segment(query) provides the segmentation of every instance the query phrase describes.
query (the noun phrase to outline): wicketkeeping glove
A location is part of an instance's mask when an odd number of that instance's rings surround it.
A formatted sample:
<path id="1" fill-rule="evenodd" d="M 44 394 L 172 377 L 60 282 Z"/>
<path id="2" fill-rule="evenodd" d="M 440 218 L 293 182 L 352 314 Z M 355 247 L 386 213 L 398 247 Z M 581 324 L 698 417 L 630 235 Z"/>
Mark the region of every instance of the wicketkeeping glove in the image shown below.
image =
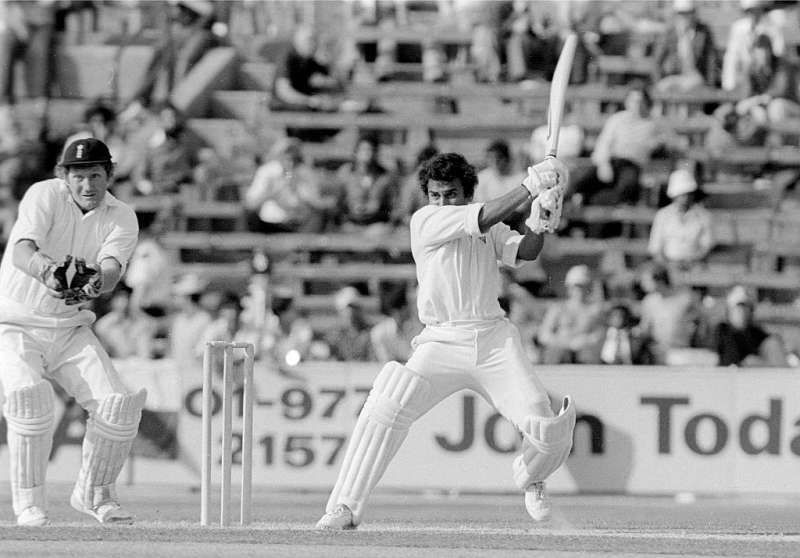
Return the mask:
<path id="1" fill-rule="evenodd" d="M 98 297 L 102 286 L 102 277 L 99 266 L 95 265 L 87 265 L 85 260 L 76 257 L 75 262 L 76 271 L 70 283 L 69 288 L 66 294 L 65 301 L 67 305 L 73 305 L 82 303 Z"/>
<path id="2" fill-rule="evenodd" d="M 59 265 L 49 257 L 38 251 L 34 253 L 29 262 L 29 272 L 47 287 L 51 296 L 58 298 L 64 298 L 65 293 L 68 289 L 68 283 L 66 275 L 72 260 L 71 256 L 67 255 L 63 263 Z"/>

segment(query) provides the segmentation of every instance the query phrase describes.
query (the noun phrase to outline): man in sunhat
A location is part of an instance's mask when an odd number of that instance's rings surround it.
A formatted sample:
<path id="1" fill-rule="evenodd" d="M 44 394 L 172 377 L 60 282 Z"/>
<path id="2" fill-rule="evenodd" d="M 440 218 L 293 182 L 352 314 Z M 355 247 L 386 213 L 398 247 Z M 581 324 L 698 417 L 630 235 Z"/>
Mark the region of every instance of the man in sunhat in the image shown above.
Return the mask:
<path id="1" fill-rule="evenodd" d="M 655 260 L 684 267 L 689 267 L 706 258 L 714 244 L 712 229 L 712 215 L 701 203 L 703 194 L 694 175 L 689 169 L 679 168 L 671 173 L 668 184 L 667 195 L 672 202 L 656 212 L 651 229 L 648 251 Z"/>

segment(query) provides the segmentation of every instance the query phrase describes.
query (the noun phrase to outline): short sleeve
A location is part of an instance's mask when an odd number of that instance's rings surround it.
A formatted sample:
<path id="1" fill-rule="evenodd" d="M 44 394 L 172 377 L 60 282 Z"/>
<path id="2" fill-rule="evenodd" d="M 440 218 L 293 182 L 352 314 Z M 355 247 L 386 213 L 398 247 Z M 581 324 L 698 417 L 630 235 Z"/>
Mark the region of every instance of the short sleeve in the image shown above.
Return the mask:
<path id="1" fill-rule="evenodd" d="M 513 267 L 519 267 L 527 262 L 518 260 L 517 256 L 520 244 L 524 237 L 503 223 L 498 223 L 490 229 L 491 236 L 497 259 L 506 266 Z"/>
<path id="2" fill-rule="evenodd" d="M 18 240 L 28 239 L 34 241 L 38 246 L 42 246 L 53 221 L 53 216 L 57 194 L 56 189 L 46 182 L 40 182 L 31 186 L 25 194 L 19 205 L 17 220 L 14 226 L 14 237 Z"/>
<path id="3" fill-rule="evenodd" d="M 98 262 L 110 257 L 116 259 L 120 264 L 124 272 L 136 246 L 138 238 L 138 221 L 135 212 L 125 204 L 114 207 L 113 223 L 109 232 L 104 239 L 97 257 Z"/>
<path id="4" fill-rule="evenodd" d="M 431 205 L 425 206 L 416 212 L 412 217 L 410 225 L 412 242 L 421 245 L 435 245 L 445 243 L 461 237 L 470 236 L 476 237 L 481 235 L 478 219 L 483 203 L 455 206 L 444 206 L 440 207 Z"/>

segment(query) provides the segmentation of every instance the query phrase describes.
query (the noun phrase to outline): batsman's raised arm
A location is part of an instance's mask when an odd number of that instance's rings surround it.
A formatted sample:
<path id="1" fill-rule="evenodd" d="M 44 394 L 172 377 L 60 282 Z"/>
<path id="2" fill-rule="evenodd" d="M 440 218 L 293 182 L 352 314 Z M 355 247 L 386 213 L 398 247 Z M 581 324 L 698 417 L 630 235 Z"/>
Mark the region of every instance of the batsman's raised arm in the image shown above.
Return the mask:
<path id="1" fill-rule="evenodd" d="M 506 218 L 525 201 L 536 198 L 545 191 L 558 185 L 560 181 L 560 169 L 565 168 L 562 162 L 552 158 L 546 160 L 528 168 L 528 176 L 523 181 L 519 188 L 514 189 L 507 193 L 485 203 L 478 217 L 478 222 L 481 232 L 486 232 L 494 225 L 502 221 Z"/>

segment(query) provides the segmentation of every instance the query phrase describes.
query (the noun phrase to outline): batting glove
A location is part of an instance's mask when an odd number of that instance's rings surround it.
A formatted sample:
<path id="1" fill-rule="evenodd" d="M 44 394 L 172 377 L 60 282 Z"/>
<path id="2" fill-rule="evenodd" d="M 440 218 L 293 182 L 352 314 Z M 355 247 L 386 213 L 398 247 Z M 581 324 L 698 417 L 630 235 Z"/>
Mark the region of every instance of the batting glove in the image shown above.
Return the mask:
<path id="1" fill-rule="evenodd" d="M 536 198 L 544 192 L 558 185 L 566 185 L 568 178 L 568 171 L 567 166 L 557 158 L 549 157 L 533 166 L 528 167 L 528 176 L 524 179 L 522 184 L 527 188 L 533 198 Z"/>
<path id="2" fill-rule="evenodd" d="M 526 221 L 526 224 L 531 231 L 538 234 L 549 233 L 553 233 L 557 231 L 560 223 L 563 205 L 563 200 L 565 187 L 558 185 L 557 187 L 547 190 L 534 200 L 531 206 L 531 213 L 529 217 Z"/>

